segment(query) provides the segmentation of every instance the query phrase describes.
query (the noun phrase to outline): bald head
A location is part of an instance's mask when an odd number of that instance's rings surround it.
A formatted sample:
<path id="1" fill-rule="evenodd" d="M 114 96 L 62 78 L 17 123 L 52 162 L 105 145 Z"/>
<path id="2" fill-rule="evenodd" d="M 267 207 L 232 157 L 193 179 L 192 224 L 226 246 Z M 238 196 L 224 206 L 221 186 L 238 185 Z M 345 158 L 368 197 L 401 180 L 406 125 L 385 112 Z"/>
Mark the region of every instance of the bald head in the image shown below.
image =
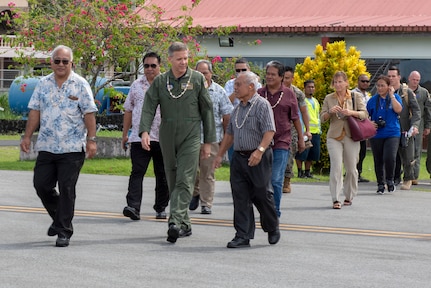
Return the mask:
<path id="1" fill-rule="evenodd" d="M 412 71 L 409 76 L 408 79 L 408 84 L 409 88 L 413 90 L 414 91 L 418 88 L 421 78 L 421 76 L 419 72 L 417 71 Z"/>

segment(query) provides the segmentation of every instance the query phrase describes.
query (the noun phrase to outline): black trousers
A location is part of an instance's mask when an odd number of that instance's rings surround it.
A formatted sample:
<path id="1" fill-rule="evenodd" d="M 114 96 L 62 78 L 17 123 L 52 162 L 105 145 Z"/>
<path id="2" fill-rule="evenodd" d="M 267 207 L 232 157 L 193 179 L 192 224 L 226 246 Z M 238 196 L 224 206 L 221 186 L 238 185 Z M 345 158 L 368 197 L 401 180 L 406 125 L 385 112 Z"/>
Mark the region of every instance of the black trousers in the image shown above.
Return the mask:
<path id="1" fill-rule="evenodd" d="M 359 160 L 357 164 L 357 168 L 359 175 L 360 176 L 362 172 L 363 162 L 366 156 L 366 146 L 367 140 L 363 140 L 365 141 L 360 141 L 360 145 Z"/>
<path id="2" fill-rule="evenodd" d="M 238 152 L 234 152 L 231 167 L 231 173 L 230 178 L 234 207 L 234 226 L 236 230 L 236 236 L 246 239 L 253 239 L 255 231 L 255 219 L 253 209 L 253 204 L 255 205 L 260 214 L 260 221 L 262 228 L 265 232 L 271 232 L 277 230 L 279 224 L 274 202 L 273 191 L 271 181 L 273 156 L 272 149 L 267 149 L 263 155 L 260 163 L 256 166 L 252 167 L 248 166 L 248 161 L 249 155 L 242 155 Z"/>
<path id="3" fill-rule="evenodd" d="M 157 212 L 164 211 L 168 204 L 169 200 L 169 192 L 164 167 L 162 154 L 159 143 L 155 141 L 151 141 L 151 150 L 147 151 L 143 149 L 140 142 L 135 142 L 131 143 L 131 152 L 132 170 L 129 179 L 128 192 L 126 197 L 127 205 L 134 208 L 139 212 L 141 205 L 143 192 L 143 188 L 142 186 L 144 177 L 151 159 L 153 159 L 153 167 L 156 180 L 155 195 L 155 202 L 153 209 Z"/>
<path id="4" fill-rule="evenodd" d="M 374 138 L 370 139 L 371 148 L 373 153 L 375 173 L 378 185 L 393 184 L 395 175 L 396 160 L 399 144 L 399 137 L 392 137 L 388 138 Z"/>
<path id="5" fill-rule="evenodd" d="M 45 208 L 53 220 L 53 224 L 58 234 L 69 238 L 72 236 L 73 232 L 72 220 L 74 216 L 74 212 L 76 195 L 76 185 L 80 171 L 83 165 L 86 153 L 82 152 L 57 154 L 41 151 L 38 154 L 34 170 L 34 177 L 33 181 L 35 189 Z M 59 191 L 56 191 L 57 183 Z"/>

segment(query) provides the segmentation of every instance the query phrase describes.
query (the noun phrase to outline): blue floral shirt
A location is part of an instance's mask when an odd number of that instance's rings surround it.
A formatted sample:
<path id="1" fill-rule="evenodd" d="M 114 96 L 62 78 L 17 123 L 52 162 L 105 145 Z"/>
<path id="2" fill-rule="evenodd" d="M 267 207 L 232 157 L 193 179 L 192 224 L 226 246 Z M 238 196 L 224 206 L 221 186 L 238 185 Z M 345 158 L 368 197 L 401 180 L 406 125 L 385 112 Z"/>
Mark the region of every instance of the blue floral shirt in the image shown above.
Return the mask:
<path id="1" fill-rule="evenodd" d="M 57 85 L 53 73 L 45 77 L 41 78 L 32 95 L 28 105 L 29 109 L 40 111 L 40 125 L 39 132 L 35 148 L 38 151 L 45 151 L 57 154 L 85 151 L 86 138 L 87 132 L 84 121 L 84 114 L 93 113 L 98 111 L 94 101 L 93 94 L 89 84 L 85 79 L 72 71 L 68 78 L 59 89 Z"/>
<path id="2" fill-rule="evenodd" d="M 216 135 L 217 142 L 220 143 L 222 140 L 224 135 L 223 126 L 223 116 L 231 114 L 233 110 L 233 106 L 224 88 L 218 84 L 213 81 L 208 88 L 208 92 L 212 101 L 215 121 Z M 203 143 L 203 132 L 201 138 L 201 143 Z"/>

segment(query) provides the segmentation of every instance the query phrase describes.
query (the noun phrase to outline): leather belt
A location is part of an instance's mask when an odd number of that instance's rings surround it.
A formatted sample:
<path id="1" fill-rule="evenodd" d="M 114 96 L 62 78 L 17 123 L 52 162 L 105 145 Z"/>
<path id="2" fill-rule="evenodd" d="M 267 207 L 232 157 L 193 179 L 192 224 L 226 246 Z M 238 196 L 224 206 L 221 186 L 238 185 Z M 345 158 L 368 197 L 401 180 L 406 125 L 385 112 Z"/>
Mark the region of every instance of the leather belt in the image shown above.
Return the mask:
<path id="1" fill-rule="evenodd" d="M 242 156 L 249 156 L 256 150 L 248 150 L 244 151 L 234 151 L 240 154 Z"/>

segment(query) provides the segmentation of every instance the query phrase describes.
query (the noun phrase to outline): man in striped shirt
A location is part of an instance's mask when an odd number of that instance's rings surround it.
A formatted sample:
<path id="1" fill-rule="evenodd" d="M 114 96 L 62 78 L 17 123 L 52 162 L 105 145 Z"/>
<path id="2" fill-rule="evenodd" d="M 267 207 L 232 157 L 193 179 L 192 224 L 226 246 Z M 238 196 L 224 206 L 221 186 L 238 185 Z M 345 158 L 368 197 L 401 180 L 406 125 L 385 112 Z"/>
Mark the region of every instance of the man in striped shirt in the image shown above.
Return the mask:
<path id="1" fill-rule="evenodd" d="M 275 131 L 275 124 L 272 109 L 268 101 L 255 92 L 258 85 L 257 76 L 253 73 L 248 71 L 239 73 L 234 85 L 237 98 L 241 101 L 234 109 L 219 151 L 214 161 L 214 168 L 220 167 L 223 155 L 233 143 L 234 151 L 231 166 L 231 185 L 234 207 L 234 225 L 236 232 L 234 239 L 227 244 L 227 248 L 235 248 L 250 247 L 249 240 L 254 238 L 255 226 L 255 221 L 252 203 L 259 209 L 262 229 L 268 233 L 268 243 L 275 244 L 280 240 L 280 235 L 278 218 L 276 213 L 271 182 L 273 156 L 272 149 L 268 149 L 271 144 Z"/>

